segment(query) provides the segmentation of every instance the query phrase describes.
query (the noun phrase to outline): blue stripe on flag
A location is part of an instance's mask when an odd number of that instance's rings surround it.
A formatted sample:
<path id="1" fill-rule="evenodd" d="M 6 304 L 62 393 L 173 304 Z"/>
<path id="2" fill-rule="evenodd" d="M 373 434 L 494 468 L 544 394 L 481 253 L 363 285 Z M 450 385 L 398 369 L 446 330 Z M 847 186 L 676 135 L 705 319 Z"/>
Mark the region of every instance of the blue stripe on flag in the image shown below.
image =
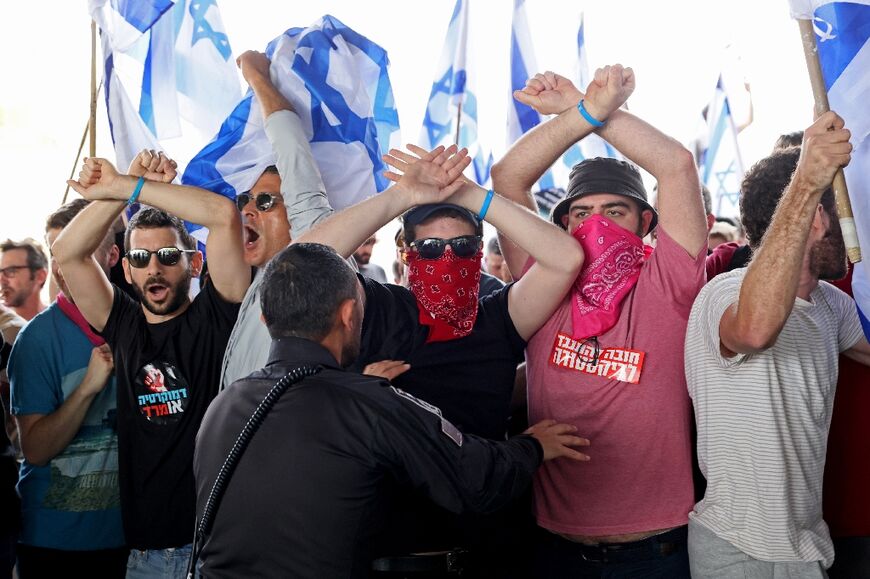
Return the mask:
<path id="1" fill-rule="evenodd" d="M 816 37 L 821 66 L 827 90 L 829 90 L 870 37 L 870 5 L 842 2 L 833 2 L 819 7 L 814 14 L 817 19 L 813 25 L 824 34 Z M 829 24 L 831 29 L 827 30 Z"/>
<path id="2" fill-rule="evenodd" d="M 145 32 L 159 19 L 161 15 L 173 5 L 173 0 L 114 0 L 112 3 L 113 8 L 132 26 L 141 32 Z"/>
<path id="3" fill-rule="evenodd" d="M 139 106 L 139 114 L 150 131 L 155 135 L 157 134 L 154 118 L 154 112 L 152 96 L 152 79 L 153 43 L 154 35 L 150 34 L 148 44 L 148 49 L 144 66 L 142 81 L 142 91 Z"/>
<path id="4" fill-rule="evenodd" d="M 196 155 L 187 166 L 182 177 L 182 183 L 186 185 L 194 185 L 223 195 L 231 199 L 235 199 L 236 191 L 223 177 L 216 167 L 217 162 L 240 141 L 245 131 L 253 100 L 253 93 L 249 89 L 248 93 L 227 118 L 221 126 L 217 136 Z M 240 167 L 241 170 L 250 167 Z"/>

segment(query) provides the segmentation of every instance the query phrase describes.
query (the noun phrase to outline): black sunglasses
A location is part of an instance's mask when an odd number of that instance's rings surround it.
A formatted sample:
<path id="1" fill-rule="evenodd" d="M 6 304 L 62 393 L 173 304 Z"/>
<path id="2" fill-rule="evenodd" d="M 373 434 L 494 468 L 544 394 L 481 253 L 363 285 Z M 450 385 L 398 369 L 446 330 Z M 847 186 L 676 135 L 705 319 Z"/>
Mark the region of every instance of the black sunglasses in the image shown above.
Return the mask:
<path id="1" fill-rule="evenodd" d="M 236 204 L 239 211 L 243 211 L 245 206 L 254 198 L 256 208 L 261 212 L 265 212 L 271 210 L 278 199 L 278 195 L 273 193 L 259 193 L 255 196 L 253 196 L 248 192 L 237 195 Z"/>
<path id="2" fill-rule="evenodd" d="M 476 235 L 466 235 L 449 239 L 437 238 L 428 238 L 418 239 L 410 243 L 408 246 L 415 250 L 422 259 L 439 259 L 444 253 L 447 245 L 450 245 L 453 253 L 458 257 L 467 258 L 472 257 L 479 251 L 483 237 Z"/>
<path id="3" fill-rule="evenodd" d="M 129 250 L 126 254 L 129 264 L 135 268 L 144 268 L 149 264 L 152 254 L 156 254 L 158 259 L 159 263 L 165 266 L 172 266 L 178 263 L 183 253 L 195 253 L 197 250 L 185 250 L 174 247 L 164 247 L 155 251 L 151 251 L 146 249 L 135 249 Z"/>

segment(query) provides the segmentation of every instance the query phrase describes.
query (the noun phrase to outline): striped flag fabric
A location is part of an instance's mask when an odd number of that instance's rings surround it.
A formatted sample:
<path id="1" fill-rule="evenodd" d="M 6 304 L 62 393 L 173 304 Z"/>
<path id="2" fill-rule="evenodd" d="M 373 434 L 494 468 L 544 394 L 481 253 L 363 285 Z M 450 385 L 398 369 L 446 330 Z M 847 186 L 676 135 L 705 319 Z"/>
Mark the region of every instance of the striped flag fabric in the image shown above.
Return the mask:
<path id="1" fill-rule="evenodd" d="M 870 100 L 870 6 L 870 0 L 852 0 L 848 2 L 811 0 L 790 0 L 791 14 L 795 18 L 812 20 L 819 58 L 831 109 L 844 118 L 846 127 L 851 131 L 853 149 L 851 162 L 844 170 L 858 236 L 864 259 L 853 267 L 852 289 L 866 337 L 870 338 L 870 228 L 870 117 L 867 113 L 867 104 Z"/>
<path id="2" fill-rule="evenodd" d="M 290 101 L 300 118 L 324 183 L 331 205 L 338 211 L 386 189 L 389 183 L 382 173 L 386 168 L 381 158 L 390 148 L 400 144 L 398 116 L 388 72 L 389 59 L 385 50 L 332 16 L 326 14 L 307 28 L 291 28 L 270 42 L 265 51 L 271 61 L 270 74 L 275 87 Z M 231 198 L 250 189 L 265 169 L 276 161 L 266 134 L 260 107 L 252 91 L 248 90 L 223 122 L 210 142 L 197 153 L 187 166 L 182 178 L 183 183 L 204 188 Z M 193 235 L 199 238 L 204 235 L 204 230 L 194 230 Z"/>
<path id="3" fill-rule="evenodd" d="M 478 105 L 474 87 L 474 78 L 468 51 L 468 0 L 457 0 L 450 21 L 426 109 L 419 143 L 421 147 L 430 150 L 440 145 L 448 146 L 453 144 L 468 148 L 474 180 L 482 186 L 488 186 L 493 159 L 491 152 L 484 149 L 479 140 L 478 129 Z"/>

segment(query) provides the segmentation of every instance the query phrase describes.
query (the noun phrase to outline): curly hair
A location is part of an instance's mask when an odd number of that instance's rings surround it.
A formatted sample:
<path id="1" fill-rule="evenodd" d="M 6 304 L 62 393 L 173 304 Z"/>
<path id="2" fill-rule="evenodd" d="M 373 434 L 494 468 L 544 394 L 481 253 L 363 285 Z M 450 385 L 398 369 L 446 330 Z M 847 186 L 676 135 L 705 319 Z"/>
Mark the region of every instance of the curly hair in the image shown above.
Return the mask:
<path id="1" fill-rule="evenodd" d="M 776 151 L 769 156 L 757 162 L 745 175 L 740 187 L 740 207 L 741 219 L 750 247 L 755 251 L 760 246 L 773 218 L 777 206 L 797 167 L 801 149 L 796 146 Z M 829 187 L 822 196 L 821 202 L 826 212 L 832 217 L 836 217 L 836 211 L 833 190 Z"/>

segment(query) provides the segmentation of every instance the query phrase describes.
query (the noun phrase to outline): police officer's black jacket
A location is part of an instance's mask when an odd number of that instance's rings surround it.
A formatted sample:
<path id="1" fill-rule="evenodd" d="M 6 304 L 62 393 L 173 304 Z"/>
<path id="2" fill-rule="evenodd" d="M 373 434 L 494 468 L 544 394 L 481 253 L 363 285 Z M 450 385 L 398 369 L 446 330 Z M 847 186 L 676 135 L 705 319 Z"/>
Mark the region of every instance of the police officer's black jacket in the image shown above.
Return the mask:
<path id="1" fill-rule="evenodd" d="M 305 364 L 323 365 L 323 371 L 292 386 L 277 403 L 253 439 L 238 466 L 221 503 L 201 557 L 204 577 L 246 577 L 342 578 L 367 576 L 381 520 L 396 484 L 411 485 L 450 511 L 489 512 L 522 494 L 543 456 L 538 441 L 523 435 L 499 444 L 459 433 L 430 406 L 394 389 L 381 379 L 342 371 L 331 354 L 317 343 L 297 338 L 273 340 L 268 366 L 224 390 L 209 407 L 198 435 L 194 464 L 197 492 L 197 512 L 200 517 L 215 477 L 239 431 L 270 388 L 290 370 Z"/>

